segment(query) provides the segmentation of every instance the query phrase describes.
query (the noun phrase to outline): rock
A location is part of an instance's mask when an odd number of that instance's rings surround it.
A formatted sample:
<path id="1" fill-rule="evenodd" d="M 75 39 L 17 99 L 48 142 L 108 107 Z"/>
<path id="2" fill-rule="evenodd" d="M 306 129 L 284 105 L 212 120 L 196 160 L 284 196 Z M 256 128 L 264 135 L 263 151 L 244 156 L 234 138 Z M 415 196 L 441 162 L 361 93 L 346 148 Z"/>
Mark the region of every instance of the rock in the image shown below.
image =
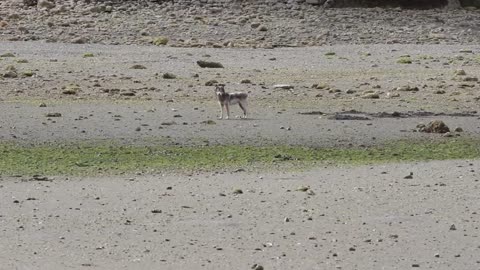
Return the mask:
<path id="1" fill-rule="evenodd" d="M 39 107 L 47 107 L 46 103 L 41 103 L 40 102 Z"/>
<path id="2" fill-rule="evenodd" d="M 431 122 L 424 127 L 421 127 L 420 130 L 421 132 L 432 133 L 445 133 L 450 132 L 450 130 L 446 124 L 442 121 L 438 120 L 435 120 Z"/>
<path id="3" fill-rule="evenodd" d="M 452 224 L 449 229 L 451 231 L 455 231 L 456 229 L 456 228 L 455 224 Z"/>
<path id="4" fill-rule="evenodd" d="M 378 93 L 367 93 L 363 95 L 362 98 L 367 99 L 379 99 L 380 97 Z"/>
<path id="5" fill-rule="evenodd" d="M 196 63 L 202 68 L 224 68 L 224 67 L 221 63 L 217 62 L 207 61 L 202 60 L 198 60 Z"/>
<path id="6" fill-rule="evenodd" d="M 463 132 L 463 129 L 460 127 L 456 127 L 454 130 L 454 132 Z"/>
<path id="7" fill-rule="evenodd" d="M 163 36 L 158 36 L 160 37 L 156 37 L 152 39 L 152 44 L 153 44 L 157 46 L 166 45 L 169 41 L 169 39 L 168 38 Z"/>
<path id="8" fill-rule="evenodd" d="M 135 96 L 136 94 L 135 92 L 131 91 L 128 91 L 120 93 L 121 96 Z"/>
<path id="9" fill-rule="evenodd" d="M 44 116 L 49 117 L 61 117 L 62 115 L 61 113 L 55 112 L 53 113 L 48 113 Z"/>
<path id="10" fill-rule="evenodd" d="M 88 42 L 87 38 L 83 37 L 75 37 L 77 38 L 73 38 L 71 41 L 71 43 L 76 44 L 84 44 Z"/>
<path id="11" fill-rule="evenodd" d="M 412 64 L 412 61 L 410 57 L 400 57 L 397 61 L 397 63 L 402 64 Z"/>
<path id="12" fill-rule="evenodd" d="M 258 29 L 258 30 L 263 32 L 268 31 L 268 28 L 265 26 L 260 26 Z"/>
<path id="13" fill-rule="evenodd" d="M 32 71 L 25 71 L 21 74 L 25 77 L 31 77 L 35 75 L 36 74 Z"/>
<path id="14" fill-rule="evenodd" d="M 317 89 L 328 89 L 331 88 L 327 85 L 329 84 L 323 83 L 317 83 L 315 84 L 314 84 L 310 87 Z"/>
<path id="15" fill-rule="evenodd" d="M 251 28 L 255 29 L 259 27 L 261 24 L 257 22 L 253 22 L 255 23 L 251 23 L 250 27 L 251 25 Z"/>
<path id="16" fill-rule="evenodd" d="M 264 267 L 260 265 L 256 264 L 254 264 L 251 268 L 251 269 L 256 270 L 264 270 Z"/>
<path id="17" fill-rule="evenodd" d="M 457 69 L 459 70 L 455 70 L 454 74 L 458 76 L 465 76 L 466 74 L 465 70 L 461 69 Z"/>
<path id="18" fill-rule="evenodd" d="M 403 178 L 405 179 L 413 179 L 413 172 L 410 172 L 411 173 Z"/>
<path id="19" fill-rule="evenodd" d="M 213 86 L 219 83 L 217 82 L 219 81 L 212 79 L 214 80 L 210 80 L 205 83 L 205 86 Z"/>
<path id="20" fill-rule="evenodd" d="M 311 188 L 307 186 L 301 186 L 297 188 L 296 191 L 306 192 L 307 191 Z"/>
<path id="21" fill-rule="evenodd" d="M 294 88 L 294 86 L 287 84 L 277 84 L 272 86 L 274 87 L 272 88 L 277 89 L 284 89 L 289 90 Z"/>
<path id="22" fill-rule="evenodd" d="M 38 0 L 37 4 L 37 8 L 44 8 L 49 10 L 50 9 L 56 8 L 55 7 L 55 3 L 53 1 L 45 0 Z"/>
<path id="23" fill-rule="evenodd" d="M 402 87 L 397 87 L 396 90 L 399 91 L 414 92 L 420 91 L 419 90 L 419 88 L 418 87 L 404 86 L 400 86 Z"/>
<path id="24" fill-rule="evenodd" d="M 163 79 L 175 79 L 177 78 L 176 75 L 175 75 L 171 73 L 164 73 L 162 76 Z"/>
<path id="25" fill-rule="evenodd" d="M 136 64 L 132 66 L 131 65 L 130 69 L 146 69 L 146 67 L 142 65 L 138 64 Z"/>
<path id="26" fill-rule="evenodd" d="M 233 194 L 238 195 L 239 194 L 243 194 L 243 191 L 240 189 L 235 189 L 233 192 Z"/>
<path id="27" fill-rule="evenodd" d="M 17 78 L 18 76 L 17 72 L 15 71 L 7 71 L 7 72 L 3 74 L 3 78 Z"/>
<path id="28" fill-rule="evenodd" d="M 243 79 L 243 81 L 242 79 L 240 83 L 243 84 L 251 84 L 252 83 L 251 80 L 247 79 Z"/>
<path id="29" fill-rule="evenodd" d="M 14 57 L 16 56 L 12 53 L 5 53 L 1 55 L 0 56 L 0 57 L 5 58 L 10 57 Z"/>
<path id="30" fill-rule="evenodd" d="M 61 88 L 63 89 L 62 94 L 69 95 L 74 95 L 78 93 L 81 89 L 79 85 L 77 84 L 70 84 L 63 87 Z"/>
<path id="31" fill-rule="evenodd" d="M 464 81 L 469 82 L 477 82 L 479 81 L 477 77 L 466 77 L 465 76 Z"/>
<path id="32" fill-rule="evenodd" d="M 23 4 L 26 6 L 30 7 L 35 6 L 37 6 L 38 2 L 38 0 L 23 0 Z"/>

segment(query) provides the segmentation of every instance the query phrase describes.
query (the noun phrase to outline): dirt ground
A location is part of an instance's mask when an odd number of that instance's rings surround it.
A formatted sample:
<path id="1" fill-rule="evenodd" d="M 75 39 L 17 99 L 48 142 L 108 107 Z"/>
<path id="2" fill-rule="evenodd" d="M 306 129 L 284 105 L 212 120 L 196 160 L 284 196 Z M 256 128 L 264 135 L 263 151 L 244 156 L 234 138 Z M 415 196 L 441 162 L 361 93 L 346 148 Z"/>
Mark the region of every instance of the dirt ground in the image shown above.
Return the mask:
<path id="1" fill-rule="evenodd" d="M 254 174 L 238 173 L 186 175 L 90 178 L 53 177 L 50 182 L 31 181 L 26 178 L 2 177 L 0 184 L 0 238 L 0 269 L 248 269 L 256 263 L 267 269 L 411 269 L 478 269 L 480 265 L 479 226 L 480 203 L 479 160 L 382 165 L 353 167 L 328 167 L 300 173 L 282 172 L 271 174 Z M 411 179 L 404 178 L 412 173 Z"/>
<path id="2" fill-rule="evenodd" d="M 255 144 L 276 143 L 316 146 L 349 145 L 368 145 L 404 138 L 432 138 L 440 136 L 414 133 L 418 123 L 427 123 L 435 119 L 442 120 L 453 130 L 458 126 L 464 130 L 463 136 L 479 134 L 479 84 L 480 63 L 478 46 L 441 45 L 359 45 L 265 50 L 257 49 L 161 48 L 153 46 L 120 46 L 51 44 L 39 42 L 1 42 L 1 54 L 11 52 L 17 57 L 2 57 L 0 71 L 15 67 L 18 78 L 0 78 L 0 113 L 5 116 L 0 119 L 0 139 L 24 143 L 81 140 L 115 139 L 141 143 L 148 140 L 165 143 L 188 144 L 243 143 Z M 237 106 L 232 109 L 232 120 L 217 120 L 219 109 L 215 100 L 214 86 L 205 86 L 211 80 L 226 84 L 227 91 L 244 91 L 249 93 L 249 118 L 246 122 L 235 118 L 241 112 Z M 202 59 L 221 62 L 225 69 L 203 69 L 195 63 Z M 408 54 L 413 64 L 399 64 L 398 59 Z M 293 89 L 275 89 L 276 84 L 289 84 Z M 380 114 L 402 112 L 401 118 Z M 163 79 L 165 73 L 174 74 L 176 79 Z M 47 117 L 51 113 L 60 113 L 61 117 Z M 34 73 L 30 78 L 21 74 L 30 71 Z M 135 65 L 141 65 L 146 69 L 131 69 Z M 84 53 L 92 53 L 93 57 L 84 57 Z M 460 69 L 466 75 L 455 75 Z"/>
<path id="3" fill-rule="evenodd" d="M 479 269 L 479 160 L 346 167 L 334 165 L 305 172 L 249 173 L 228 173 L 95 177 L 86 178 L 57 176 L 46 182 L 30 181 L 30 176 L 15 177 L 0 175 L 0 269 L 250 269 L 255 263 L 269 269 Z M 450 128 L 460 127 L 464 132 L 452 132 L 453 136 L 478 136 L 480 132 L 479 115 L 479 45 L 341 45 L 328 47 L 261 49 L 163 48 L 151 46 L 68 45 L 39 42 L 0 42 L 0 54 L 11 53 L 16 57 L 0 57 L 0 73 L 16 72 L 17 78 L 0 78 L 0 137 L 1 141 L 26 144 L 107 140 L 119 140 L 128 143 L 153 143 L 191 145 L 239 143 L 260 145 L 269 143 L 313 146 L 370 145 L 398 139 L 437 138 L 443 135 L 415 132 L 417 124 L 437 119 L 445 121 Z M 228 91 L 249 92 L 250 119 L 217 120 L 218 106 L 214 99 L 213 86 L 204 86 L 211 79 L 225 84 Z M 201 69 L 195 62 L 201 59 L 221 62 L 225 69 Z M 409 54 L 412 64 L 401 64 L 396 61 Z M 293 89 L 276 89 L 275 84 L 289 84 Z M 163 73 L 175 74 L 176 79 L 163 79 Z M 142 65 L 146 69 L 130 69 L 134 65 Z M 48 113 L 60 113 L 60 117 L 51 117 Z M 238 108 L 233 108 L 233 116 L 240 113 Z M 393 112 L 399 112 L 401 117 L 391 117 Z M 467 74 L 458 75 L 460 68 Z M 233 194 L 238 188 L 243 194 Z"/>

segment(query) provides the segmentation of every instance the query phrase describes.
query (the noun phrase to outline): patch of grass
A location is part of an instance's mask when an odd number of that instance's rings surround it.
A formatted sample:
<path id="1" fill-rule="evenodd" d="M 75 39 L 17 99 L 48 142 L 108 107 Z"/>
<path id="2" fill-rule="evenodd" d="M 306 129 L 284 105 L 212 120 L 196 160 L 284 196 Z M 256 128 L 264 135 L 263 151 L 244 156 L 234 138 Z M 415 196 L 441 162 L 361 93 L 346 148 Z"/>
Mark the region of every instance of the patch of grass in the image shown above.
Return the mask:
<path id="1" fill-rule="evenodd" d="M 478 140 L 460 140 L 451 139 L 434 142 L 416 142 L 400 141 L 381 146 L 364 148 L 313 148 L 290 146 L 244 146 L 236 145 L 214 146 L 128 146 L 109 143 L 62 145 L 45 145 L 29 146 L 4 143 L 0 145 L 0 175 L 81 175 L 116 174 L 142 171 L 146 172 L 155 171 L 208 171 L 220 169 L 251 168 L 258 167 L 267 168 L 299 168 L 307 166 L 312 166 L 317 163 L 358 164 L 385 162 L 460 159 L 471 159 L 480 157 L 480 145 Z"/>
<path id="2" fill-rule="evenodd" d="M 89 58 L 94 57 L 94 54 L 92 53 L 84 53 L 83 56 L 83 58 Z"/>

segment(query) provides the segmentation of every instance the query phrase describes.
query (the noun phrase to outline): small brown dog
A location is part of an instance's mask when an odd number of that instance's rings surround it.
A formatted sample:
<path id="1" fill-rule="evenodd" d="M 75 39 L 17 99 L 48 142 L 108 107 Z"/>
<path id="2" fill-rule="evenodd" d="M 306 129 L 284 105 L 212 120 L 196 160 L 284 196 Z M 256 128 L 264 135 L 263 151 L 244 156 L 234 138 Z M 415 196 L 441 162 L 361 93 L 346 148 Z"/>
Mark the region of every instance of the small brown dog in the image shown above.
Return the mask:
<path id="1" fill-rule="evenodd" d="M 241 118 L 246 118 L 247 116 L 247 99 L 248 95 L 246 93 L 240 92 L 227 93 L 225 90 L 224 85 L 217 85 L 215 89 L 215 92 L 220 106 L 221 112 L 221 116 L 218 118 L 222 119 L 223 117 L 223 108 L 225 107 L 227 114 L 226 120 L 227 118 L 228 120 L 230 115 L 229 106 L 232 105 L 236 104 L 238 103 L 243 112 L 243 117 Z"/>

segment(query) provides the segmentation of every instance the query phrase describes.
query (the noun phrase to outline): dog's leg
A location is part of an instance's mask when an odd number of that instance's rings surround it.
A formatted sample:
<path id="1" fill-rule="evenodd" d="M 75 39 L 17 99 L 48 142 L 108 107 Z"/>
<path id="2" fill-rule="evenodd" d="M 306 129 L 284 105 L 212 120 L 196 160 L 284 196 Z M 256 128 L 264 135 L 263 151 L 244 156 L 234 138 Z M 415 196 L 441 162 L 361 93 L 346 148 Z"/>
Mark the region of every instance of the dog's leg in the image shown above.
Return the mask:
<path id="1" fill-rule="evenodd" d="M 244 114 L 242 118 L 247 118 L 247 114 L 246 101 L 240 101 L 239 104 L 240 108 L 242 109 L 243 113 Z"/>
<path id="2" fill-rule="evenodd" d="M 219 119 L 223 119 L 223 107 L 224 105 L 223 104 L 219 102 L 219 106 L 220 106 L 221 113 L 219 117 Z"/>
<path id="3" fill-rule="evenodd" d="M 227 114 L 226 119 L 229 119 L 230 112 L 229 111 L 229 106 L 228 102 L 224 104 L 226 105 L 225 106 Z"/>

